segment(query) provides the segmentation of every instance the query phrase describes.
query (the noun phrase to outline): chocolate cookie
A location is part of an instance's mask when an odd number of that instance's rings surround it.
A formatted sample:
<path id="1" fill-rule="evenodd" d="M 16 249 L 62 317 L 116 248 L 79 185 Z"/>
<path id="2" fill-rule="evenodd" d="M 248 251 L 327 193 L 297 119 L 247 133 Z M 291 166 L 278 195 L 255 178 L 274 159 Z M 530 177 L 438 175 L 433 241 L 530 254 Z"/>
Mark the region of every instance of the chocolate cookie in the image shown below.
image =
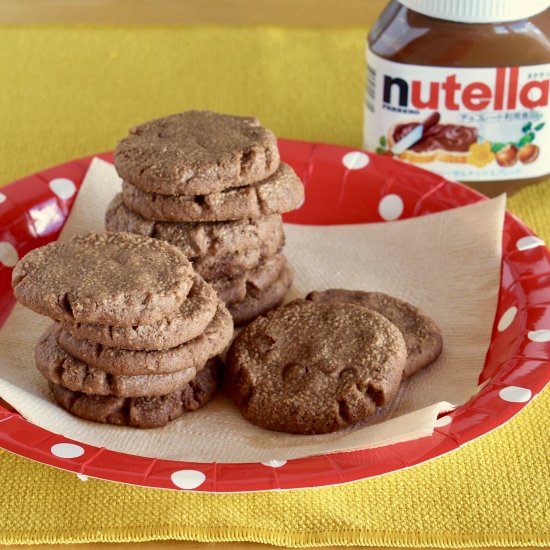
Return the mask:
<path id="1" fill-rule="evenodd" d="M 263 258 L 260 253 L 259 249 L 255 250 L 249 250 L 230 255 L 220 256 L 209 256 L 199 257 L 191 259 L 194 269 L 211 284 L 218 279 L 229 279 L 242 277 L 248 271 L 255 269 L 265 260 L 269 260 L 271 258 Z M 282 249 L 282 247 L 275 251 L 276 256 Z"/>
<path id="2" fill-rule="evenodd" d="M 327 304 L 296 300 L 255 320 L 238 335 L 227 353 L 226 370 L 229 391 L 245 418 L 264 428 L 298 434 L 312 434 L 332 432 L 368 417 L 379 407 L 388 403 L 397 392 L 406 360 L 406 346 L 400 331 L 383 316 L 367 308 L 350 304 Z"/>
<path id="3" fill-rule="evenodd" d="M 383 315 L 399 329 L 403 335 L 407 348 L 407 360 L 403 375 L 405 379 L 434 362 L 441 354 L 443 343 L 441 333 L 434 321 L 421 313 L 419 309 L 402 300 L 380 292 L 355 291 L 342 289 L 331 289 L 319 292 L 315 291 L 308 294 L 306 300 L 327 303 L 351 303 L 367 307 Z"/>
<path id="4" fill-rule="evenodd" d="M 168 374 L 152 374 L 132 376 L 113 375 L 94 368 L 68 354 L 57 342 L 60 328 L 57 324 L 53 324 L 41 336 L 35 349 L 35 364 L 40 373 L 49 381 L 63 386 L 68 389 L 89 394 L 123 397 L 157 396 L 166 394 L 180 389 L 197 375 L 197 369 L 191 368 Z"/>
<path id="5" fill-rule="evenodd" d="M 62 319 L 74 322 L 109 324 L 115 326 L 128 326 L 153 323 L 176 311 L 191 288 L 193 271 L 190 263 L 176 247 L 156 239 L 128 233 L 104 234 L 91 233 L 77 236 L 67 243 L 54 242 L 30 252 L 17 264 L 12 274 L 12 284 L 17 300 L 31 310 L 58 320 Z"/>
<path id="6" fill-rule="evenodd" d="M 293 277 L 293 271 L 287 262 L 283 267 L 277 279 L 271 285 L 261 292 L 257 292 L 252 288 L 243 301 L 231 304 L 227 306 L 230 313 L 236 326 L 243 325 L 250 322 L 259 315 L 263 314 L 280 305 L 283 301 L 287 291 L 292 283 Z"/>
<path id="7" fill-rule="evenodd" d="M 190 111 L 147 122 L 130 130 L 130 135 L 119 142 L 115 152 L 115 166 L 120 177 L 145 191 L 168 194 L 208 194 L 232 187 L 243 186 L 268 177 L 278 168 L 279 156 L 276 137 L 270 130 L 261 127 L 257 118 L 225 115 L 207 111 Z"/>
<path id="8" fill-rule="evenodd" d="M 252 218 L 291 211 L 299 205 L 303 198 L 304 192 L 303 185 L 290 166 L 281 163 L 277 171 L 267 179 L 251 185 L 205 195 L 164 195 L 142 191 L 124 180 L 122 187 L 123 201 L 127 208 L 148 219 L 175 222 L 220 221 Z"/>
<path id="9" fill-rule="evenodd" d="M 218 301 L 215 290 L 196 273 L 193 277 L 193 284 L 186 298 L 175 313 L 153 324 L 124 327 L 114 327 L 108 325 L 77 323 L 61 320 L 63 329 L 79 339 L 101 344 L 111 347 L 132 350 L 164 350 L 176 347 L 201 335 L 217 313 Z"/>
<path id="10" fill-rule="evenodd" d="M 219 298 L 226 304 L 241 302 L 248 296 L 256 296 L 261 292 L 265 290 L 273 284 L 280 276 L 283 268 L 287 263 L 285 256 L 281 254 L 276 255 L 263 261 L 253 269 L 249 270 L 234 278 L 223 278 L 212 280 L 211 284 L 217 293 Z"/>
<path id="11" fill-rule="evenodd" d="M 164 374 L 184 370 L 190 368 L 199 368 L 210 358 L 223 352 L 233 336 L 233 325 L 231 317 L 223 304 L 219 303 L 217 312 L 212 321 L 206 328 L 203 334 L 190 341 L 173 348 L 160 351 L 135 351 L 109 347 L 76 338 L 68 332 L 62 330 L 58 338 L 59 345 L 67 352 L 90 366 L 112 374 L 131 376 L 145 374 Z"/>
<path id="12" fill-rule="evenodd" d="M 163 222 L 146 219 L 130 210 L 124 205 L 121 194 L 117 194 L 110 204 L 107 210 L 105 220 L 107 230 L 117 232 L 126 231 L 152 237 L 166 241 L 176 246 L 192 261 L 199 257 L 212 256 L 225 256 L 251 250 L 259 251 L 260 256 L 265 258 L 274 255 L 284 244 L 284 235 L 281 214 L 275 214 L 256 218 L 233 221 L 192 223 L 179 222 Z"/>
<path id="13" fill-rule="evenodd" d="M 72 414 L 81 418 L 97 422 L 141 428 L 153 428 L 165 426 L 168 422 L 181 416 L 186 412 L 194 411 L 205 405 L 214 395 L 218 385 L 221 372 L 221 362 L 219 358 L 215 357 L 189 382 L 182 389 L 157 397 L 138 397 L 130 398 L 90 395 L 65 388 L 61 385 L 50 382 L 49 386 L 57 403 Z"/>

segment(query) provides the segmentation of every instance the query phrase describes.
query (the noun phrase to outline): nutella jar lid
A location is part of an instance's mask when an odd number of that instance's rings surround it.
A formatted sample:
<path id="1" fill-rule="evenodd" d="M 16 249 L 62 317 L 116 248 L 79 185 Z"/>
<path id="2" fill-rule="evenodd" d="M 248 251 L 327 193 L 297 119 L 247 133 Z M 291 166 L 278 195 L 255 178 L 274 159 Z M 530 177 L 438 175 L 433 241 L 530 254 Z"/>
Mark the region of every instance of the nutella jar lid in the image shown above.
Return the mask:
<path id="1" fill-rule="evenodd" d="M 521 20 L 531 17 L 543 11 L 550 6 L 550 2 L 545 0 L 426 0 L 398 0 L 402 5 L 411 10 L 433 18 L 466 23 L 492 23 Z"/>

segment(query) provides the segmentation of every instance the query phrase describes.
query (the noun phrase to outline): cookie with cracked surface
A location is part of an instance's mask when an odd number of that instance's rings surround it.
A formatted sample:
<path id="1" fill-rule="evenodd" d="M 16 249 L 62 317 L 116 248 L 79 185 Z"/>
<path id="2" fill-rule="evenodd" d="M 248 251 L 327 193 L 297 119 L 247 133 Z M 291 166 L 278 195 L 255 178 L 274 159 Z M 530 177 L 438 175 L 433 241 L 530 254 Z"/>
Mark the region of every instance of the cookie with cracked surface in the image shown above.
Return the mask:
<path id="1" fill-rule="evenodd" d="M 174 246 L 156 239 L 129 233 L 90 233 L 75 236 L 69 242 L 54 242 L 31 251 L 17 264 L 12 274 L 12 284 L 17 300 L 31 310 L 58 320 L 64 319 L 73 322 L 109 324 L 115 326 L 127 326 L 152 323 L 176 311 L 187 295 L 192 283 L 193 269 L 184 254 Z"/>
<path id="2" fill-rule="evenodd" d="M 42 334 L 35 348 L 35 364 L 40 373 L 50 382 L 61 385 L 70 390 L 90 394 L 106 396 L 123 397 L 156 396 L 163 395 L 180 389 L 197 375 L 197 369 L 193 367 L 172 373 L 164 374 L 152 374 L 132 376 L 114 375 L 92 367 L 67 353 L 58 343 L 59 325 L 53 324 Z"/>
<path id="3" fill-rule="evenodd" d="M 269 257 L 264 259 L 261 255 L 259 249 L 254 250 L 249 250 L 231 255 L 219 256 L 207 256 L 191 259 L 194 269 L 211 284 L 218 279 L 227 279 L 238 278 L 242 276 L 248 271 L 253 270 L 258 267 L 265 261 L 269 260 Z M 276 256 L 282 250 L 282 246 L 275 252 Z"/>
<path id="4" fill-rule="evenodd" d="M 283 269 L 287 264 L 286 257 L 280 253 L 263 261 L 255 268 L 244 272 L 239 276 L 232 278 L 221 278 L 212 280 L 211 284 L 216 291 L 220 299 L 227 304 L 231 304 L 242 302 L 248 296 L 257 296 L 273 284 L 280 276 Z"/>
<path id="5" fill-rule="evenodd" d="M 302 300 L 296 300 L 256 319 L 239 334 L 228 351 L 226 359 L 226 375 L 229 392 L 245 418 L 266 429 L 299 434 L 315 434 L 332 432 L 364 419 L 373 414 L 376 408 L 387 404 L 397 393 L 406 359 L 406 346 L 400 331 L 382 315 L 363 307 L 351 304 L 319 303 Z"/>
<path id="6" fill-rule="evenodd" d="M 146 219 L 132 212 L 123 203 L 120 193 L 113 200 L 109 206 L 106 215 L 106 229 L 110 231 L 128 231 L 167 241 L 180 249 L 192 263 L 195 270 L 207 280 L 240 276 L 245 271 L 256 268 L 263 260 L 276 254 L 282 249 L 285 239 L 281 216 L 276 215 L 230 222 L 198 222 L 194 223 L 174 222 L 158 222 Z"/>
<path id="7" fill-rule="evenodd" d="M 207 404 L 215 394 L 221 375 L 222 364 L 220 359 L 216 357 L 210 360 L 206 366 L 190 381 L 181 389 L 161 396 L 153 397 L 140 397 L 126 398 L 122 397 L 90 395 L 80 392 L 73 391 L 53 382 L 49 382 L 49 386 L 55 400 L 59 405 L 75 416 L 91 421 L 142 428 L 155 428 L 164 426 L 185 413 L 197 410 Z"/>
<path id="8" fill-rule="evenodd" d="M 145 191 L 166 194 L 209 194 L 233 187 L 240 187 L 268 177 L 278 168 L 279 156 L 276 138 L 272 131 L 261 127 L 258 118 L 234 116 L 205 111 L 188 111 L 147 122 L 131 129 L 128 136 L 120 141 L 115 150 L 114 157 L 115 166 L 120 177 Z"/>
<path id="9" fill-rule="evenodd" d="M 146 218 L 160 221 L 183 222 L 236 220 L 284 213 L 295 209 L 303 199 L 304 193 L 303 184 L 289 165 L 281 163 L 276 172 L 268 178 L 245 187 L 240 187 L 205 195 L 164 195 L 142 191 L 125 180 L 122 184 L 122 197 L 127 208 Z"/>
<path id="10" fill-rule="evenodd" d="M 128 350 L 105 346 L 76 338 L 62 329 L 58 337 L 58 343 L 66 352 L 90 366 L 108 373 L 129 376 L 144 374 L 165 374 L 192 368 L 199 368 L 210 358 L 223 352 L 230 342 L 233 335 L 233 324 L 231 316 L 224 305 L 219 301 L 216 314 L 203 333 L 199 336 L 174 348 L 157 351 L 142 351 Z"/>
<path id="11" fill-rule="evenodd" d="M 216 314 L 219 302 L 215 290 L 198 275 L 194 274 L 191 288 L 186 298 L 175 313 L 162 319 L 156 323 L 126 327 L 117 327 L 106 325 L 83 323 L 78 323 L 62 320 L 61 325 L 63 329 L 79 339 L 111 347 L 132 350 L 164 350 L 178 346 L 200 336 Z"/>
<path id="12" fill-rule="evenodd" d="M 402 332 L 407 348 L 407 360 L 403 375 L 404 380 L 434 362 L 442 352 L 443 342 L 441 333 L 435 322 L 429 317 L 425 315 L 416 307 L 405 301 L 381 292 L 358 291 L 342 289 L 331 289 L 323 291 L 313 291 L 306 296 L 306 300 L 327 303 L 351 303 L 366 307 L 378 312 L 395 325 Z"/>
<path id="13" fill-rule="evenodd" d="M 176 246 L 192 261 L 199 257 L 214 256 L 226 256 L 249 250 L 259 251 L 259 255 L 264 258 L 274 255 L 284 244 L 284 234 L 281 215 L 277 214 L 233 221 L 215 222 L 166 222 L 149 220 L 131 211 L 124 204 L 120 192 L 110 203 L 106 212 L 105 220 L 106 230 L 116 232 L 130 232 L 148 236 L 166 241 Z"/>
<path id="14" fill-rule="evenodd" d="M 292 283 L 293 277 L 293 271 L 287 262 L 283 267 L 277 279 L 263 291 L 257 293 L 254 289 L 246 295 L 244 300 L 227 306 L 230 313 L 236 326 L 244 325 L 250 322 L 258 316 L 263 314 L 280 305 L 283 301 L 288 290 Z"/>

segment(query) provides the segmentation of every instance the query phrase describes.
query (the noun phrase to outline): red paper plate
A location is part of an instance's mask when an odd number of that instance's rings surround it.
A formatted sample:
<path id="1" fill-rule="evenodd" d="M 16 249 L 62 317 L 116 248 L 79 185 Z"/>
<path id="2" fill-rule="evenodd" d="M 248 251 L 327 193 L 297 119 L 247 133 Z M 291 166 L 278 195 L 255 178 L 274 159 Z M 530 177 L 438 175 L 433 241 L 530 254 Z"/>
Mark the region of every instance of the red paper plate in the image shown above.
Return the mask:
<path id="1" fill-rule="evenodd" d="M 194 463 L 147 458 L 120 453 L 70 440 L 29 423 L 17 413 L 0 407 L 0 447 L 25 457 L 86 476 L 151 487 L 216 492 L 234 492 L 315 487 L 344 483 L 380 475 L 415 465 L 450 452 L 500 426 L 516 414 L 543 389 L 550 379 L 550 253 L 539 238 L 517 219 L 507 213 L 504 228 L 501 290 L 489 349 L 479 382 L 487 382 L 483 389 L 466 404 L 439 418 L 433 436 L 373 449 L 266 463 Z M 285 221 L 300 224 L 340 224 L 377 222 L 420 216 L 476 202 L 486 198 L 462 185 L 445 180 L 437 175 L 388 158 L 338 146 L 286 140 L 280 140 L 281 157 L 294 168 L 305 184 L 306 200 L 299 209 L 285 216 Z M 10 282 L 13 264 L 28 251 L 56 239 L 69 212 L 92 157 L 51 168 L 15 182 L 0 190 L 0 322 L 4 322 L 14 303 Z M 112 162 L 111 153 L 98 156 Z"/>

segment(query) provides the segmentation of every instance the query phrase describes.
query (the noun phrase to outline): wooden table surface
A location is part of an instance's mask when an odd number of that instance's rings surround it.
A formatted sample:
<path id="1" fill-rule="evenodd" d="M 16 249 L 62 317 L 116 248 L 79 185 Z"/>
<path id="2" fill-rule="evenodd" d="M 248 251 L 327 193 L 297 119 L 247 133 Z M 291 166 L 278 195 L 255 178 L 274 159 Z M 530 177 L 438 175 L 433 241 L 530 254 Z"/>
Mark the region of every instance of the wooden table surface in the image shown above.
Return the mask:
<path id="1" fill-rule="evenodd" d="M 386 0 L 177 0 L 90 0 L 85 2 L 70 0 L 1 0 L 0 24 L 55 23 L 71 24 L 75 23 L 112 24 L 266 24 L 311 26 L 372 25 L 385 5 Z M 145 543 L 100 543 L 88 544 L 13 546 L 0 545 L 0 548 L 38 550 L 129 550 L 172 550 L 183 548 L 187 550 L 265 550 L 266 546 L 252 543 L 149 542 Z M 324 547 L 333 550 L 340 547 Z"/>

